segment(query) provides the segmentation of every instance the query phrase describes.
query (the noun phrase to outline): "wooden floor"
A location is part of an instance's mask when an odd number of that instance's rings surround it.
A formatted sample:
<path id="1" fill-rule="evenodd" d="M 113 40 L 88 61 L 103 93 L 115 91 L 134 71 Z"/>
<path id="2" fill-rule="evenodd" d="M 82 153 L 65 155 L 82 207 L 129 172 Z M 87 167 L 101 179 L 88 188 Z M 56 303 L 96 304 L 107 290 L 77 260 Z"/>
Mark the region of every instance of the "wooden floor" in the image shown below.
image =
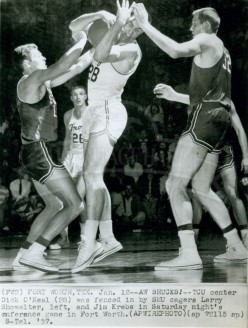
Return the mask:
<path id="1" fill-rule="evenodd" d="M 69 270 L 74 264 L 77 254 L 77 237 L 71 237 L 72 241 L 69 248 L 57 251 L 47 250 L 47 259 L 52 263 L 60 267 L 62 273 L 50 274 L 35 270 L 27 272 L 13 271 L 11 265 L 25 236 L 0 236 L 0 283 L 43 283 L 47 284 L 64 283 L 90 284 L 109 283 L 222 283 L 247 283 L 247 268 L 246 264 L 213 264 L 213 257 L 224 252 L 225 252 L 225 240 L 218 234 L 212 233 L 206 234 L 200 238 L 199 251 L 201 257 L 203 261 L 203 269 L 199 270 L 165 271 L 155 271 L 154 268 L 159 262 L 170 259 L 178 254 L 179 243 L 176 231 L 162 231 L 131 232 L 120 235 L 118 239 L 123 245 L 123 250 L 108 257 L 96 264 L 77 274 L 71 274 Z"/>

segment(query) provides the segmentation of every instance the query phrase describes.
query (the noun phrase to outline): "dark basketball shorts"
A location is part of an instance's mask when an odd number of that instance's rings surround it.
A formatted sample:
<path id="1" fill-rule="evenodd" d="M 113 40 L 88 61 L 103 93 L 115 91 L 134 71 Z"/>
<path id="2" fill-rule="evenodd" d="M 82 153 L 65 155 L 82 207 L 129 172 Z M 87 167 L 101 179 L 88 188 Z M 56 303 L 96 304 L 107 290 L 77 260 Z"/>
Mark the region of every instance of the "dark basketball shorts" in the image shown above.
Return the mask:
<path id="1" fill-rule="evenodd" d="M 234 156 L 233 149 L 231 145 L 232 144 L 226 143 L 222 149 L 218 159 L 218 163 L 217 170 L 218 173 L 223 170 L 226 169 L 230 168 L 234 166 Z"/>
<path id="2" fill-rule="evenodd" d="M 220 153 L 222 148 L 225 143 L 225 138 L 227 133 L 230 126 L 230 118 L 228 110 L 219 103 L 211 102 L 203 102 L 194 106 L 188 118 L 187 125 L 181 136 L 190 135 L 193 140 L 196 144 L 200 145 L 208 149 L 209 152 Z"/>
<path id="3" fill-rule="evenodd" d="M 23 144 L 21 149 L 20 156 L 20 162 L 23 168 L 28 175 L 33 179 L 43 184 L 53 173 L 55 169 L 65 170 L 65 166 L 60 163 L 56 163 L 52 158 L 51 144 L 40 141 L 29 143 L 27 144 Z"/>

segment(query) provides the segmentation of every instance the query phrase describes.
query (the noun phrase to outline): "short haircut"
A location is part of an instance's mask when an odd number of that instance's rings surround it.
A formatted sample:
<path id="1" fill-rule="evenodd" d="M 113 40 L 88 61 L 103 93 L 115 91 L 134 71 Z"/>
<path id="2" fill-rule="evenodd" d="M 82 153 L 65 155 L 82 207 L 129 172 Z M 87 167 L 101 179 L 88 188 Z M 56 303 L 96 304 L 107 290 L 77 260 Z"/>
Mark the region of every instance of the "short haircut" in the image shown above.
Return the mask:
<path id="1" fill-rule="evenodd" d="M 30 58 L 30 52 L 34 49 L 38 49 L 37 45 L 36 45 L 32 43 L 31 44 L 27 44 L 20 46 L 14 49 L 14 52 L 12 57 L 13 61 L 14 68 L 20 73 L 24 72 L 23 71 L 23 61 Z"/>
<path id="2" fill-rule="evenodd" d="M 80 88 L 84 90 L 87 95 L 87 90 L 85 86 L 81 85 L 73 85 L 70 89 L 70 93 L 72 96 L 72 92 L 76 89 Z"/>
<path id="3" fill-rule="evenodd" d="M 207 8 L 202 8 L 194 11 L 193 14 L 194 15 L 198 14 L 198 17 L 201 23 L 207 21 L 209 22 L 211 26 L 212 32 L 217 32 L 220 24 L 220 18 L 217 12 L 214 8 L 210 7 L 205 7 Z"/>

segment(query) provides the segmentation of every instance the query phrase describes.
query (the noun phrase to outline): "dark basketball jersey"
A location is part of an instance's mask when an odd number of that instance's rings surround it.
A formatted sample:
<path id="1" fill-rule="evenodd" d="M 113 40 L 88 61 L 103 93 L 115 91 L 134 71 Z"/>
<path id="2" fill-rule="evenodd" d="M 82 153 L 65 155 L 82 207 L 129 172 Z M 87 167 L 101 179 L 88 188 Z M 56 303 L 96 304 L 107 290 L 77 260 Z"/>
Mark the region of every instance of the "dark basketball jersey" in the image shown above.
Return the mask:
<path id="1" fill-rule="evenodd" d="M 25 143 L 37 141 L 46 141 L 44 142 L 55 141 L 57 138 L 57 128 L 58 124 L 57 113 L 57 105 L 48 82 L 46 82 L 46 92 L 43 98 L 38 102 L 34 104 L 28 104 L 22 101 L 19 97 L 17 91 L 17 106 L 20 117 L 21 123 L 21 133 L 22 143 L 26 144 Z M 27 76 L 25 76 L 18 82 L 21 82 Z"/>
<path id="2" fill-rule="evenodd" d="M 223 55 L 215 65 L 209 68 L 202 68 L 198 66 L 193 62 L 191 73 L 189 85 L 190 105 L 193 106 L 201 102 L 216 102 L 221 104 L 229 110 L 231 105 L 231 59 L 228 51 L 225 47 L 224 50 Z"/>

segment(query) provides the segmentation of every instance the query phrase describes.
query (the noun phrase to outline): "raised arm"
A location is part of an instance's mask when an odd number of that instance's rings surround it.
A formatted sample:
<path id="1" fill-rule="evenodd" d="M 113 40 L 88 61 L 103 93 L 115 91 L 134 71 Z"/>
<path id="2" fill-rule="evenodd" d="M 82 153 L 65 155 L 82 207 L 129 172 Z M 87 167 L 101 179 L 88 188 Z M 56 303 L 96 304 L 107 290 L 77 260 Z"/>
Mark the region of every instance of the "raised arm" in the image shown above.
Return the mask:
<path id="1" fill-rule="evenodd" d="M 244 170 L 244 173 L 248 173 L 248 146 L 247 137 L 240 119 L 237 113 L 234 103 L 232 101 L 230 115 L 231 121 L 231 123 L 237 135 L 240 146 L 242 153 L 241 170 Z"/>
<path id="2" fill-rule="evenodd" d="M 69 26 L 70 30 L 73 31 L 87 31 L 91 24 L 96 20 L 101 19 L 105 22 L 107 23 L 108 27 L 109 27 L 114 24 L 114 23 L 116 19 L 115 15 L 112 14 L 106 11 L 97 11 L 99 12 L 86 14 L 80 16 L 72 21 L 71 22 Z"/>
<path id="3" fill-rule="evenodd" d="M 148 20 L 148 14 L 144 6 L 141 2 L 140 4 L 133 4 L 133 11 L 137 21 L 140 27 L 154 43 L 171 57 L 174 58 L 187 57 L 191 57 L 201 53 L 202 51 L 202 47 L 208 43 L 207 36 L 203 34 L 196 36 L 193 40 L 183 43 L 179 43 L 170 38 L 163 34 L 150 24 Z"/>
<path id="4" fill-rule="evenodd" d="M 119 0 L 117 0 L 117 13 L 116 20 L 113 26 L 110 27 L 106 33 L 103 38 L 97 46 L 95 51 L 94 58 L 96 60 L 100 62 L 104 62 L 108 61 L 109 56 L 113 45 L 117 39 L 118 35 L 121 31 L 127 20 L 130 16 L 129 3 L 129 1 L 124 0 L 122 1 L 122 5 L 120 5 Z M 117 57 L 119 54 L 118 52 Z"/>
<path id="5" fill-rule="evenodd" d="M 75 64 L 71 66 L 71 68 L 64 74 L 51 81 L 51 88 L 56 87 L 62 84 L 63 84 L 72 78 L 81 73 L 91 64 L 93 58 L 94 50 L 93 48 L 92 48 L 79 58 Z"/>
<path id="6" fill-rule="evenodd" d="M 34 71 L 18 84 L 18 93 L 22 101 L 29 103 L 34 103 L 40 100 L 43 96 L 45 92 L 45 82 L 50 81 L 55 79 L 59 76 L 67 72 L 70 68 L 76 61 L 79 57 L 85 45 L 87 39 L 84 32 L 85 38 L 81 39 L 60 58 L 56 63 L 45 69 L 38 69 Z"/>
<path id="7" fill-rule="evenodd" d="M 83 50 L 87 40 L 86 35 L 82 33 L 81 35 L 82 37 L 79 41 L 64 54 L 57 62 L 46 69 L 38 70 L 34 71 L 25 81 L 29 79 L 29 80 L 33 80 L 31 81 L 36 84 L 40 84 L 40 85 L 47 81 L 50 81 L 56 78 L 62 74 L 68 71 L 70 68 L 77 60 L 80 56 L 82 51 Z"/>

